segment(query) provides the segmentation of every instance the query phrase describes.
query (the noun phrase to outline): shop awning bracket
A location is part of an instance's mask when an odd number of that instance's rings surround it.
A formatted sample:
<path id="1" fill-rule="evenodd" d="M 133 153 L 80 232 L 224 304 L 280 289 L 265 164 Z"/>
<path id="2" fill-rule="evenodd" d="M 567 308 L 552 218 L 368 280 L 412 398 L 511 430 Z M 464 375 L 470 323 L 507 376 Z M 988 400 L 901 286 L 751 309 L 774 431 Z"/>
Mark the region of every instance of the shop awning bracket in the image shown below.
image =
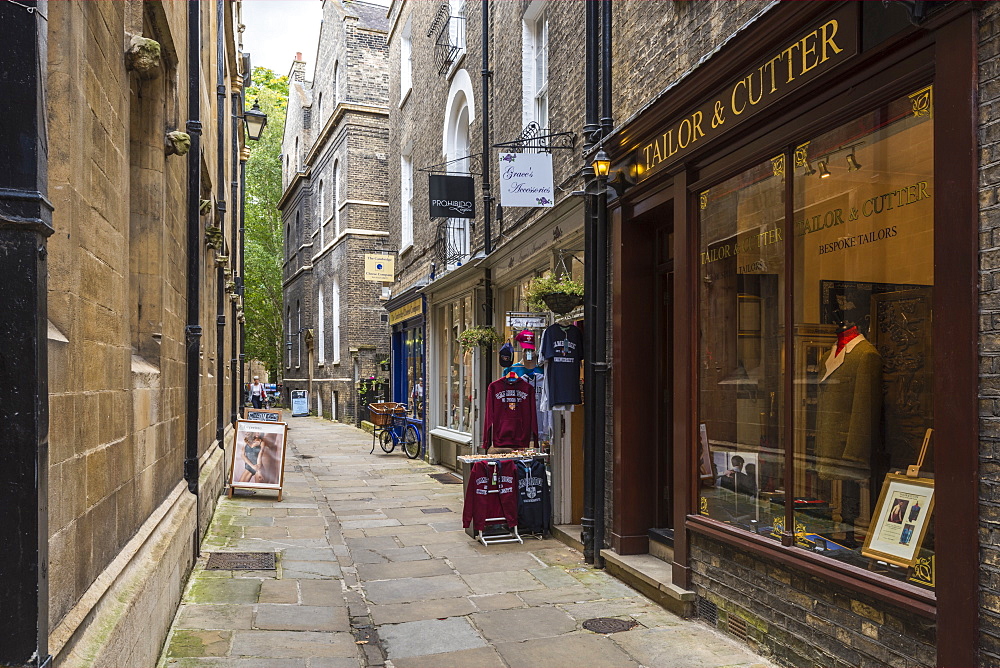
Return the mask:
<path id="1" fill-rule="evenodd" d="M 577 137 L 575 132 L 561 132 L 540 128 L 537 122 L 531 121 L 524 129 L 518 138 L 512 141 L 497 143 L 492 146 L 496 148 L 512 149 L 519 152 L 530 151 L 551 153 L 554 149 L 574 149 Z"/>
<path id="2" fill-rule="evenodd" d="M 459 175 L 482 175 L 482 169 L 481 154 L 470 154 L 470 155 L 450 160 L 426 167 L 420 168 L 416 171 L 428 173 Z M 462 161 L 469 161 L 469 171 L 452 171 L 446 168 L 450 165 Z"/>

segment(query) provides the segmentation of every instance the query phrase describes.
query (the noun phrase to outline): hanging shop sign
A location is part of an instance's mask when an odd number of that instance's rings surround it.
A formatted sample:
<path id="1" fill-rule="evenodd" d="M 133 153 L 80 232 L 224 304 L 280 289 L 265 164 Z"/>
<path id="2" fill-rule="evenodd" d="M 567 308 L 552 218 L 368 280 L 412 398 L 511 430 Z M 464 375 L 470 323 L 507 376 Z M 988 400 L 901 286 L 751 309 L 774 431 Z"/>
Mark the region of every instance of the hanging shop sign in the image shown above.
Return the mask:
<path id="1" fill-rule="evenodd" d="M 547 153 L 501 153 L 499 159 L 501 206 L 526 207 L 552 207 L 554 203 L 552 156 Z"/>
<path id="2" fill-rule="evenodd" d="M 516 330 L 531 329 L 543 329 L 548 325 L 547 314 L 543 313 L 523 312 L 506 312 L 506 326 Z"/>
<path id="3" fill-rule="evenodd" d="M 476 218 L 474 177 L 432 174 L 429 177 L 430 218 Z"/>
<path id="4" fill-rule="evenodd" d="M 423 314 L 422 305 L 422 299 L 419 298 L 389 312 L 389 324 L 393 325 L 411 318 L 417 317 Z"/>
<path id="5" fill-rule="evenodd" d="M 370 281 L 392 281 L 395 279 L 394 272 L 394 264 L 395 256 L 391 253 L 365 253 L 364 257 L 365 261 L 365 272 L 364 279 Z"/>
<path id="6" fill-rule="evenodd" d="M 671 121 L 661 133 L 640 144 L 634 155 L 637 176 L 641 180 L 682 159 L 695 149 L 727 132 L 766 109 L 800 87 L 826 74 L 858 53 L 857 8 L 850 4 L 806 30 L 779 50 L 771 53 L 699 105 Z"/>

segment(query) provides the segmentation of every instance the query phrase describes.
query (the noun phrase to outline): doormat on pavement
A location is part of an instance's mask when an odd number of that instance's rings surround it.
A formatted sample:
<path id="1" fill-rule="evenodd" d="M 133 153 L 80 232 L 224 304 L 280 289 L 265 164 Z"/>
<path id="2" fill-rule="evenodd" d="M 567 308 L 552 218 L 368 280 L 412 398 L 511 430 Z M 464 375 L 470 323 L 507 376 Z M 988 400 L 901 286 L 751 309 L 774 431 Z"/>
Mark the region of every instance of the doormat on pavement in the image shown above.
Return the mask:
<path id="1" fill-rule="evenodd" d="M 602 618 L 594 618 L 586 620 L 582 624 L 583 628 L 599 634 L 606 634 L 627 631 L 636 626 L 637 622 L 633 620 L 625 620 L 616 618 L 604 617 Z"/>
<path id="2" fill-rule="evenodd" d="M 206 570 L 275 570 L 275 554 L 271 552 L 212 552 L 206 566 Z"/>
<path id="3" fill-rule="evenodd" d="M 461 484 L 462 482 L 461 478 L 458 477 L 453 474 L 449 473 L 439 473 L 435 474 L 431 474 L 428 476 L 444 484 Z"/>

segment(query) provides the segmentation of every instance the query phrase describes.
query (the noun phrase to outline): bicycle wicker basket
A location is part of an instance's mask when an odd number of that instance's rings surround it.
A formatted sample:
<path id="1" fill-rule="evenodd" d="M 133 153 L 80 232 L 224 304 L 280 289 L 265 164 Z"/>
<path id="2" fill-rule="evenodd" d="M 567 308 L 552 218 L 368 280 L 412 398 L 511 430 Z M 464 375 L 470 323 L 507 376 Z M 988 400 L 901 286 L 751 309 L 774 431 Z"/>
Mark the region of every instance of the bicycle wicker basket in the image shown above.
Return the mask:
<path id="1" fill-rule="evenodd" d="M 404 417 L 406 414 L 406 408 L 405 404 L 394 402 L 381 402 L 369 404 L 370 421 L 376 426 L 387 426 L 391 425 L 393 417 Z"/>

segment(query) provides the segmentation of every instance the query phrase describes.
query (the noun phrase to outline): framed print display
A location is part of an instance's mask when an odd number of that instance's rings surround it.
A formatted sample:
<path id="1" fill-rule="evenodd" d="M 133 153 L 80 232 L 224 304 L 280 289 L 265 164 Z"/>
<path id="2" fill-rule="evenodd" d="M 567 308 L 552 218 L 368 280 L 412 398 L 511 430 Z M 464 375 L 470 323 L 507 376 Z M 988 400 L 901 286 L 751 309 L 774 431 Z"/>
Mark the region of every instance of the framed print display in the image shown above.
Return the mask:
<path id="1" fill-rule="evenodd" d="M 934 480 L 926 478 L 910 478 L 903 475 L 890 473 L 886 476 L 869 531 L 862 550 L 864 556 L 907 567 L 913 566 L 929 525 L 934 499 Z"/>
<path id="2" fill-rule="evenodd" d="M 273 422 L 282 422 L 282 411 L 279 409 L 258 409 L 250 407 L 244 407 L 244 419 L 252 421 Z"/>
<path id="3" fill-rule="evenodd" d="M 279 502 L 282 495 L 284 461 L 287 431 L 285 423 L 243 420 L 237 420 L 233 461 L 230 477 L 229 497 L 236 488 L 263 489 L 277 490 Z"/>

